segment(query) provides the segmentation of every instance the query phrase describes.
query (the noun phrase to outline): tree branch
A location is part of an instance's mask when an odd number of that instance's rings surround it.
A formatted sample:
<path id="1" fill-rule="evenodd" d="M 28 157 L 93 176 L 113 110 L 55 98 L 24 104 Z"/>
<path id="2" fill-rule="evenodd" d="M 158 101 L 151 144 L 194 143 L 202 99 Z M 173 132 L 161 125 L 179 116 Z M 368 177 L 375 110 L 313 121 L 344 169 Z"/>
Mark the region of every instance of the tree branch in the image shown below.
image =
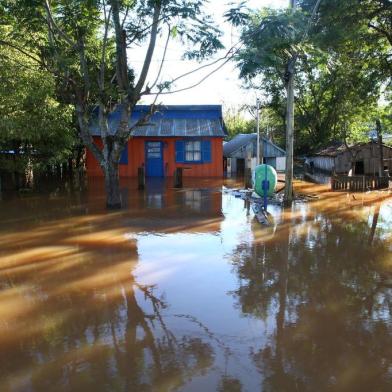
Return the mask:
<path id="1" fill-rule="evenodd" d="M 142 89 L 145 83 L 150 66 L 154 51 L 155 47 L 158 29 L 160 12 L 161 12 L 161 7 L 160 3 L 154 6 L 153 24 L 151 29 L 149 45 L 147 51 L 145 59 L 139 79 L 135 87 L 135 97 L 139 98 Z"/>
<path id="2" fill-rule="evenodd" d="M 165 95 L 172 94 L 188 90 L 193 88 L 196 87 L 202 83 L 212 75 L 222 68 L 224 65 L 228 63 L 231 59 L 231 57 L 229 57 L 229 58 L 216 68 L 210 72 L 196 83 L 193 84 L 187 87 L 182 88 L 177 90 L 164 92 L 151 93 L 150 95 L 156 94 L 159 95 Z"/>
<path id="3" fill-rule="evenodd" d="M 103 5 L 104 15 L 104 22 L 105 24 L 103 41 L 102 46 L 102 52 L 100 68 L 99 81 L 99 87 L 102 93 L 104 92 L 105 84 L 105 79 L 106 51 L 108 35 L 110 19 L 111 15 L 111 8 L 110 8 L 108 13 L 107 14 L 105 5 Z"/>
<path id="4" fill-rule="evenodd" d="M 223 60 L 227 60 L 222 63 L 219 67 L 210 73 L 199 82 L 195 86 L 199 85 L 201 83 L 208 77 L 217 71 L 222 67 L 235 56 L 240 49 L 240 46 L 233 51 L 235 47 L 234 45 L 225 55 L 211 62 L 212 63 L 205 64 L 192 70 L 181 75 L 171 80 L 169 84 L 171 85 L 181 79 L 188 76 L 201 70 L 212 66 Z M 170 91 L 166 92 L 162 92 L 163 89 L 156 92 L 147 91 L 147 89 L 140 94 L 142 95 L 168 94 L 175 93 Z M 187 90 L 192 87 L 188 87 L 184 89 Z M 183 91 L 182 89 L 174 92 Z"/>
<path id="5" fill-rule="evenodd" d="M 47 13 L 47 15 L 50 21 L 50 25 L 54 27 L 62 38 L 72 47 L 76 47 L 75 42 L 73 42 L 71 38 L 69 38 L 67 34 L 59 27 L 55 21 L 52 13 L 50 4 L 48 0 L 45 0 L 44 2 L 44 6 Z"/>
<path id="6" fill-rule="evenodd" d="M 118 0 L 111 0 L 112 8 L 113 21 L 115 30 L 116 52 L 116 70 L 117 82 L 120 89 L 129 96 L 130 90 L 128 74 L 127 55 L 126 50 L 126 36 L 125 32 L 122 28 L 120 21 L 119 13 L 120 8 Z"/>
<path id="7" fill-rule="evenodd" d="M 85 48 L 83 36 L 79 33 L 78 42 L 78 50 L 79 58 L 82 74 L 82 75 L 84 82 L 84 99 L 88 99 L 89 94 L 90 90 L 90 80 L 89 73 L 86 56 L 85 53 Z"/>
<path id="8" fill-rule="evenodd" d="M 162 71 L 166 56 L 168 46 L 170 38 L 171 32 L 171 28 L 169 24 L 168 27 L 168 33 L 164 48 L 164 52 L 163 53 L 162 58 L 159 69 L 157 75 L 157 76 L 153 83 L 149 89 L 150 90 L 155 87 L 158 81 Z"/>
<path id="9" fill-rule="evenodd" d="M 0 45 L 5 45 L 16 50 L 32 60 L 40 65 L 45 67 L 46 69 L 46 64 L 39 58 L 32 55 L 28 52 L 25 50 L 14 44 L 4 40 L 0 40 Z"/>
<path id="10" fill-rule="evenodd" d="M 371 23 L 369 23 L 368 26 L 376 31 L 382 35 L 386 37 L 390 45 L 392 46 L 392 34 L 385 30 Z"/>
<path id="11" fill-rule="evenodd" d="M 94 142 L 90 132 L 88 124 L 88 120 L 86 120 L 86 112 L 83 107 L 82 103 L 75 104 L 80 131 L 79 135 L 85 146 L 91 151 L 98 162 L 102 164 L 104 157 L 102 152 Z"/>
<path id="12" fill-rule="evenodd" d="M 75 84 L 75 82 L 72 78 L 68 76 L 64 76 L 52 69 L 43 61 L 40 58 L 36 57 L 25 50 L 14 44 L 4 40 L 0 40 L 0 45 L 5 45 L 15 50 L 24 55 L 28 58 L 32 60 L 40 66 L 44 68 L 50 73 L 56 77 L 57 77 L 71 83 Z"/>

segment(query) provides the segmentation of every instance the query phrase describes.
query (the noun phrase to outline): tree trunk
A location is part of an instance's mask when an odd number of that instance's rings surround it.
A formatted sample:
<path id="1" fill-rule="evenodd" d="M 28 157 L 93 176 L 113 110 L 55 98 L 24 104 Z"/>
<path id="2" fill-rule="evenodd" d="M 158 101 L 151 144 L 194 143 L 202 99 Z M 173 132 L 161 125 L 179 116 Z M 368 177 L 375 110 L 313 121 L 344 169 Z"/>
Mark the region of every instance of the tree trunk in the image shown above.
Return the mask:
<path id="1" fill-rule="evenodd" d="M 287 101 L 286 124 L 286 159 L 285 182 L 285 188 L 284 201 L 286 205 L 291 205 L 293 198 L 293 159 L 294 137 L 294 72 L 289 72 L 289 77 L 287 85 Z"/>
<path id="2" fill-rule="evenodd" d="M 294 138 L 294 81 L 295 71 L 296 55 L 294 53 L 288 63 L 286 73 L 287 104 L 286 111 L 286 159 L 285 182 L 284 205 L 290 206 L 293 199 L 293 160 Z M 296 8 L 296 0 L 290 0 L 289 6 L 293 14 Z"/>
<path id="3" fill-rule="evenodd" d="M 105 188 L 106 192 L 107 200 L 106 204 L 108 209 L 121 209 L 120 181 L 119 183 L 119 164 L 111 162 L 106 162 L 103 164 L 103 168 L 105 180 Z"/>
<path id="4" fill-rule="evenodd" d="M 377 134 L 379 150 L 379 176 L 382 177 L 384 176 L 384 165 L 383 152 L 382 133 L 381 123 L 379 119 L 377 119 L 376 122 Z"/>

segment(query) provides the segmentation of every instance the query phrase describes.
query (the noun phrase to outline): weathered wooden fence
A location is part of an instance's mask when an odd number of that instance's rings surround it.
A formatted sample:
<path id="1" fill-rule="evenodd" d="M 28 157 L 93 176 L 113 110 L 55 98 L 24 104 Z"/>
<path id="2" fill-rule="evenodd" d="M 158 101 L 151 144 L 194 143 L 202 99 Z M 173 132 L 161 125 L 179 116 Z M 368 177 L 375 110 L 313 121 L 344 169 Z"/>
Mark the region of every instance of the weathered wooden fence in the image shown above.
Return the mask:
<path id="1" fill-rule="evenodd" d="M 355 192 L 361 192 L 371 190 L 387 188 L 389 187 L 389 177 L 367 176 L 355 176 L 339 175 L 335 175 L 331 177 L 331 189 L 337 191 L 341 190 L 343 191 L 347 190 Z"/>

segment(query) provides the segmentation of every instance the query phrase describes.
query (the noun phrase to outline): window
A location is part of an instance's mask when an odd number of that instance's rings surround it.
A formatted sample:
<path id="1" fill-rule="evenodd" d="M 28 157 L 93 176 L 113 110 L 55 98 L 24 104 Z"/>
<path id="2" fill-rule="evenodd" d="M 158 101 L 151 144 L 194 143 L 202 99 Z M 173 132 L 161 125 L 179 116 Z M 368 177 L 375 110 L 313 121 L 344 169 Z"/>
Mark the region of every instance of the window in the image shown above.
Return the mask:
<path id="1" fill-rule="evenodd" d="M 147 145 L 147 158 L 161 158 L 161 143 L 159 142 L 148 142 Z"/>
<path id="2" fill-rule="evenodd" d="M 175 143 L 176 163 L 211 163 L 211 141 L 207 139 L 201 140 L 177 140 Z"/>
<path id="3" fill-rule="evenodd" d="M 185 161 L 188 162 L 198 162 L 202 160 L 201 155 L 201 142 L 199 141 L 188 141 L 186 142 L 185 143 Z"/>

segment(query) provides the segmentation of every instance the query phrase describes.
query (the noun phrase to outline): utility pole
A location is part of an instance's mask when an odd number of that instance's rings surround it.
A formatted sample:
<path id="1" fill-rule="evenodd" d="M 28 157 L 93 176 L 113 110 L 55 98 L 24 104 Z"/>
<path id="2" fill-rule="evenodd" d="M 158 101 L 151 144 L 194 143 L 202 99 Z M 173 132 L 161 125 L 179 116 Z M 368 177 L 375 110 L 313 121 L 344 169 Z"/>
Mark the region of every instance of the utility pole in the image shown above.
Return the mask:
<path id="1" fill-rule="evenodd" d="M 286 111 L 286 159 L 285 182 L 285 186 L 284 201 L 286 205 L 291 205 L 293 198 L 293 171 L 294 137 L 294 87 L 295 65 L 297 57 L 295 53 L 294 53 L 288 62 L 285 76 L 286 78 L 287 106 Z M 293 14 L 295 12 L 296 4 L 296 0 L 290 0 L 290 8 Z"/>
<path id="2" fill-rule="evenodd" d="M 259 116 L 260 108 L 260 101 L 257 97 L 256 102 L 256 108 L 257 114 L 256 112 L 257 130 L 257 145 L 256 158 L 256 165 L 260 165 L 260 120 Z"/>

